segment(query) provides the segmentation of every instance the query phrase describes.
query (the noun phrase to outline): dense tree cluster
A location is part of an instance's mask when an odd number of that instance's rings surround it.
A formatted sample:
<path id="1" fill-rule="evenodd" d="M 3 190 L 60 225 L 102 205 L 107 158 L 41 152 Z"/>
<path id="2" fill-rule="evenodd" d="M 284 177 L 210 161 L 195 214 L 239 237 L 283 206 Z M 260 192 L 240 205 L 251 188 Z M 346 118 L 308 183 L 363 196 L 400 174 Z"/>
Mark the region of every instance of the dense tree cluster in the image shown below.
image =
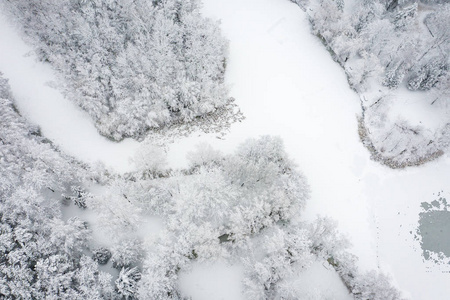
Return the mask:
<path id="1" fill-rule="evenodd" d="M 141 170 L 127 178 L 118 178 L 110 183 L 113 193 L 104 197 L 107 201 L 93 198 L 91 207 L 101 215 L 102 226 L 112 237 L 117 245 L 112 248 L 113 260 L 117 251 L 124 248 L 123 243 L 130 245 L 126 257 L 130 258 L 147 251 L 141 247 L 146 242 L 133 234 L 139 225 L 142 214 L 158 215 L 165 220 L 166 233 L 157 241 L 156 250 L 140 257 L 145 257 L 138 293 L 141 299 L 163 299 L 177 295 L 177 275 L 180 269 L 186 268 L 190 261 L 195 259 L 204 260 L 225 257 L 235 246 L 244 247 L 252 237 L 257 236 L 263 231 L 288 221 L 296 215 L 304 205 L 309 193 L 304 177 L 295 170 L 295 166 L 286 154 L 280 138 L 264 137 L 257 140 L 249 140 L 239 148 L 235 154 L 226 156 L 208 146 L 202 146 L 195 152 L 189 155 L 191 165 L 187 170 L 177 171 L 163 171 L 161 165 L 151 162 L 160 159 L 160 155 L 146 156 L 147 162 L 142 161 L 141 165 L 148 166 L 149 170 Z M 136 258 L 123 267 L 132 267 L 140 259 Z M 157 153 L 157 149 L 153 147 L 149 153 Z M 144 160 L 139 152 L 140 159 Z"/>
<path id="2" fill-rule="evenodd" d="M 349 12 L 344 10 L 345 1 L 325 0 L 311 0 L 307 5 L 311 10 L 310 17 L 314 33 L 321 37 L 336 59 L 346 70 L 352 87 L 359 91 L 364 91 L 369 74 L 380 73 L 382 84 L 389 88 L 396 88 L 404 82 L 410 90 L 449 89 L 446 85 L 450 63 L 449 59 L 450 41 L 448 26 L 448 21 L 450 10 L 450 5 L 423 8 L 419 15 L 419 7 L 417 3 L 408 1 L 363 1 L 354 5 Z M 370 63 L 354 67 L 354 63 L 359 60 L 370 60 Z"/>
<path id="3" fill-rule="evenodd" d="M 328 220 L 320 219 L 311 224 L 300 222 L 301 210 L 309 196 L 309 189 L 305 179 L 287 155 L 280 139 L 267 136 L 246 141 L 233 155 L 225 155 L 206 145 L 199 146 L 198 150 L 189 154 L 190 165 L 188 169 L 178 171 L 166 170 L 163 152 L 155 147 L 137 154 L 143 167 L 134 173 L 121 176 L 102 176 L 102 192 L 90 193 L 83 188 L 82 176 L 92 175 L 70 159 L 57 152 L 33 127 L 28 125 L 14 108 L 6 81 L 1 80 L 0 127 L 1 174 L 0 229 L 0 296 L 9 299 L 26 298 L 47 299 L 184 299 L 178 288 L 178 273 L 189 268 L 191 262 L 228 259 L 245 267 L 245 295 L 250 299 L 278 299 L 297 296 L 284 282 L 300 273 L 315 260 L 330 261 L 343 278 L 351 278 L 348 284 L 350 292 L 363 295 L 389 295 L 388 299 L 399 299 L 398 292 L 384 277 L 371 276 L 368 280 L 357 273 L 353 257 L 345 253 L 347 242 L 338 236 L 335 225 Z M 73 202 L 80 211 L 90 210 L 97 214 L 97 224 L 109 241 L 87 254 L 92 246 L 90 225 L 77 218 L 61 219 L 61 200 Z M 150 240 L 137 232 L 145 216 L 156 216 L 164 220 L 164 229 L 157 239 Z M 99 270 L 97 265 L 109 262 L 120 271 L 112 286 L 112 276 Z"/>
<path id="4" fill-rule="evenodd" d="M 107 184 L 112 193 L 102 197 L 109 201 L 99 206 L 101 199 L 92 198 L 92 207 L 101 217 L 102 226 L 113 242 L 112 253 L 125 253 L 129 260 L 124 262 L 118 284 L 130 298 L 147 299 L 184 299 L 178 288 L 178 276 L 181 271 L 189 270 L 191 263 L 225 259 L 244 266 L 245 272 L 244 282 L 246 299 L 294 299 L 298 296 L 287 282 L 305 270 L 316 260 L 324 262 L 328 260 L 345 281 L 350 292 L 362 295 L 359 299 L 364 299 L 365 295 L 388 295 L 387 299 L 401 299 L 400 294 L 382 274 L 365 281 L 366 275 L 359 273 L 355 265 L 356 258 L 346 252 L 348 242 L 338 235 L 334 222 L 321 218 L 312 223 L 301 222 L 301 210 L 309 196 L 309 189 L 305 179 L 287 155 L 279 138 L 267 136 L 246 141 L 231 155 L 224 155 L 207 145 L 200 145 L 197 150 L 188 155 L 191 164 L 188 169 L 176 171 L 164 169 L 160 163 L 152 163 L 153 158 L 160 161 L 161 155 L 148 156 L 142 165 L 148 166 L 148 170 L 142 169 L 132 174 L 115 178 Z M 165 229 L 155 241 L 135 234 L 145 215 L 157 216 L 163 220 Z M 159 153 L 153 146 L 149 153 Z M 136 266 L 141 266 L 138 270 L 130 271 Z M 128 277 L 128 271 L 136 275 Z"/>
<path id="5" fill-rule="evenodd" d="M 99 132 L 118 141 L 125 137 L 143 138 L 146 132 L 177 125 L 213 119 L 217 123 L 209 129 L 223 130 L 230 122 L 242 118 L 231 98 L 224 83 L 227 45 L 216 23 L 199 15 L 199 1 L 163 0 L 159 1 L 135 0 L 118 1 L 100 0 L 86 1 L 82 0 L 42 1 L 4 1 L 3 6 L 18 20 L 29 39 L 35 46 L 40 59 L 49 63 L 60 72 L 66 94 L 88 112 L 95 121 Z M 207 129 L 197 124 L 193 124 L 201 129 Z"/>

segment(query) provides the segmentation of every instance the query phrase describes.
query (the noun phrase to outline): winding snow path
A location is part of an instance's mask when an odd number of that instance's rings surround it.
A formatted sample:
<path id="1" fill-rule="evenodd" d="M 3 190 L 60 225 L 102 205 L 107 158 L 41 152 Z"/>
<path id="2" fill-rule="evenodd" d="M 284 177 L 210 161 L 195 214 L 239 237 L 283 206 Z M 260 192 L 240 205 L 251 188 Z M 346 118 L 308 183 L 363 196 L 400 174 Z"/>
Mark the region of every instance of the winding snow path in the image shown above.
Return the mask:
<path id="1" fill-rule="evenodd" d="M 64 152 L 85 162 L 94 163 L 101 160 L 107 167 L 113 168 L 117 171 L 122 172 L 131 170 L 133 166 L 130 161 L 139 145 L 135 140 L 126 140 L 121 143 L 115 143 L 98 134 L 92 120 L 89 115 L 55 89 L 48 84 L 57 81 L 54 73 L 48 65 L 38 62 L 30 47 L 22 40 L 18 30 L 9 23 L 4 15 L 0 12 L 0 70 L 9 81 L 16 103 L 21 114 L 34 123 L 40 126 L 43 135 L 50 139 Z"/>
<path id="2" fill-rule="evenodd" d="M 399 170 L 392 170 L 370 160 L 370 155 L 358 139 L 356 115 L 360 113 L 359 98 L 348 86 L 343 70 L 332 59 L 319 40 L 312 35 L 305 15 L 300 8 L 287 0 L 204 0 L 204 14 L 214 19 L 220 19 L 225 36 L 230 40 L 230 55 L 226 79 L 232 88 L 231 93 L 247 118 L 242 124 L 234 125 L 224 141 L 211 137 L 194 138 L 178 142 L 172 149 L 170 161 L 183 165 L 182 157 L 197 141 L 207 141 L 225 152 L 231 152 L 235 146 L 247 138 L 265 134 L 279 135 L 283 138 L 288 152 L 295 160 L 308 179 L 311 186 L 312 197 L 303 216 L 313 220 L 317 215 L 330 216 L 339 222 L 339 230 L 348 236 L 353 245 L 351 251 L 359 257 L 359 264 L 362 269 L 379 269 L 390 274 L 401 289 L 412 299 L 446 299 L 450 293 L 448 281 L 449 266 L 439 266 L 423 259 L 419 243 L 413 239 L 418 223 L 421 202 L 435 200 L 438 192 L 449 199 L 450 160 L 445 157 L 424 166 Z"/>
<path id="3" fill-rule="evenodd" d="M 295 5 L 287 0 L 205 0 L 204 14 L 212 18 L 222 20 L 224 35 L 231 41 L 227 78 L 232 93 L 247 118 L 243 123 L 235 125 L 223 141 L 206 135 L 181 140 L 170 147 L 169 160 L 174 167 L 186 165 L 185 155 L 197 142 L 206 141 L 225 152 L 231 152 L 241 142 L 248 138 L 264 134 L 280 135 L 284 140 L 287 150 L 307 177 L 311 186 L 312 198 L 303 216 L 313 220 L 317 214 L 334 218 L 339 222 L 339 230 L 348 236 L 353 244 L 352 252 L 360 257 L 359 266 L 364 269 L 378 268 L 391 274 L 400 288 L 406 291 L 412 299 L 445 299 L 450 292 L 448 281 L 449 266 L 438 266 L 422 259 L 419 243 L 413 238 L 417 225 L 421 202 L 434 200 L 437 192 L 444 190 L 444 196 L 450 194 L 444 189 L 449 185 L 450 162 L 447 157 L 420 167 L 403 170 L 391 170 L 371 161 L 368 152 L 358 140 L 356 117 L 360 112 L 358 96 L 350 90 L 343 72 L 316 38 L 310 34 L 305 14 Z M 0 17 L 0 69 L 10 81 L 20 111 L 32 121 L 40 125 L 44 135 L 53 140 L 63 151 L 89 162 L 99 160 L 122 171 L 133 168 L 129 161 L 138 146 L 137 142 L 127 141 L 117 144 L 99 136 L 88 116 L 45 83 L 54 80 L 51 70 L 30 56 L 23 56 L 31 50 L 18 37 L 17 33 Z"/>

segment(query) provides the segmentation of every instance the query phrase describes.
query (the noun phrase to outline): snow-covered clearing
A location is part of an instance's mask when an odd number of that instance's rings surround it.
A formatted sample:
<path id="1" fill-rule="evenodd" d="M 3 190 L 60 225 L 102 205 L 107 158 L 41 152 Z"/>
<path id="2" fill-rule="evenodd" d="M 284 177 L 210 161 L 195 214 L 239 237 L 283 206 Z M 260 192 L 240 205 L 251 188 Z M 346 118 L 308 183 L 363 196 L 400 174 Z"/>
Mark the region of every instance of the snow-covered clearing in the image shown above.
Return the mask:
<path id="1" fill-rule="evenodd" d="M 196 300 L 243 300 L 245 299 L 241 293 L 243 276 L 242 275 L 243 271 L 240 267 L 228 265 L 226 262 L 220 261 L 213 264 L 208 264 L 194 263 L 191 271 L 183 272 L 180 275 L 180 290 L 185 296 L 189 296 Z"/>
<path id="2" fill-rule="evenodd" d="M 433 91 L 409 91 L 406 86 L 401 86 L 396 89 L 390 90 L 380 84 L 377 79 L 373 78 L 368 80 L 370 88 L 366 91 L 360 94 L 366 108 L 370 108 L 374 103 L 387 101 L 383 104 L 388 106 L 387 116 L 384 123 L 393 122 L 407 121 L 411 127 L 422 127 L 432 133 L 437 131 L 447 124 L 450 117 L 450 113 L 448 105 L 443 100 L 435 101 L 437 97 Z"/>
<path id="3" fill-rule="evenodd" d="M 237 266 L 233 266 L 222 261 L 211 264 L 201 263 L 194 263 L 191 271 L 185 271 L 180 274 L 180 288 L 183 295 L 191 297 L 196 300 L 237 300 L 246 299 L 241 295 L 242 270 Z M 342 284 L 336 272 L 327 263 L 315 262 L 298 277 L 287 280 L 286 284 L 294 291 L 296 295 L 301 295 L 302 299 L 325 300 L 348 300 L 352 299 L 345 287 Z"/>
<path id="4" fill-rule="evenodd" d="M 406 87 L 401 87 L 394 93 L 390 115 L 390 119 L 397 120 L 406 120 L 413 126 L 421 126 L 432 132 L 439 130 L 443 126 L 450 120 L 450 112 L 446 103 L 439 101 L 432 104 L 436 97 L 430 92 L 417 91 L 411 92 Z"/>
<path id="5" fill-rule="evenodd" d="M 287 150 L 307 177 L 311 186 L 312 197 L 303 216 L 313 220 L 318 213 L 338 220 L 340 231 L 347 235 L 354 245 L 351 251 L 360 257 L 360 267 L 364 269 L 379 268 L 390 273 L 400 288 L 413 299 L 445 299 L 450 292 L 448 281 L 449 266 L 439 266 L 423 259 L 419 243 L 413 238 L 418 222 L 421 202 L 434 200 L 438 191 L 446 190 L 450 170 L 450 159 L 446 156 L 424 166 L 399 170 L 391 170 L 370 160 L 368 152 L 358 139 L 356 116 L 360 111 L 358 96 L 349 88 L 343 70 L 335 63 L 317 38 L 311 35 L 305 14 L 294 4 L 286 0 L 205 0 L 204 13 L 209 17 L 222 20 L 222 28 L 230 43 L 227 79 L 231 87 L 231 93 L 247 118 L 243 123 L 234 125 L 224 140 L 205 135 L 180 140 L 170 147 L 169 161 L 173 167 L 186 166 L 185 156 L 198 142 L 206 141 L 224 152 L 229 152 L 247 138 L 265 134 L 279 135 L 284 139 Z M 118 170 L 126 170 L 134 167 L 129 162 L 138 144 L 131 141 L 113 143 L 99 136 L 88 116 L 47 85 L 54 78 L 47 66 L 36 62 L 32 56 L 24 57 L 30 50 L 4 21 L 0 18 L 0 69 L 10 81 L 20 111 L 32 121 L 40 125 L 44 135 L 54 141 L 64 151 L 86 161 L 100 160 Z M 210 288 L 202 294 L 200 288 L 194 299 L 213 298 Z M 230 284 L 237 284 L 233 278 L 239 273 L 224 270 L 223 277 L 228 277 Z M 200 267 L 197 277 L 210 276 Z M 220 296 L 220 288 L 213 290 Z"/>
<path id="6" fill-rule="evenodd" d="M 44 136 L 51 140 L 64 152 L 86 162 L 93 163 L 100 161 L 107 166 L 121 172 L 132 170 L 132 164 L 129 160 L 133 155 L 139 144 L 133 140 L 126 140 L 121 143 L 115 143 L 100 135 L 98 133 L 89 115 L 72 102 L 67 99 L 58 91 L 49 86 L 57 80 L 49 65 L 38 62 L 30 47 L 22 40 L 18 30 L 9 23 L 4 15 L 0 13 L 0 70 L 9 81 L 14 96 L 16 100 L 19 111 L 33 123 L 39 125 Z"/>
<path id="7" fill-rule="evenodd" d="M 316 261 L 305 271 L 300 274 L 300 276 L 287 281 L 287 283 L 292 289 L 298 293 L 300 299 L 323 300 L 349 300 L 354 298 L 348 293 L 346 288 L 341 283 L 338 275 L 331 266 L 324 262 Z"/>

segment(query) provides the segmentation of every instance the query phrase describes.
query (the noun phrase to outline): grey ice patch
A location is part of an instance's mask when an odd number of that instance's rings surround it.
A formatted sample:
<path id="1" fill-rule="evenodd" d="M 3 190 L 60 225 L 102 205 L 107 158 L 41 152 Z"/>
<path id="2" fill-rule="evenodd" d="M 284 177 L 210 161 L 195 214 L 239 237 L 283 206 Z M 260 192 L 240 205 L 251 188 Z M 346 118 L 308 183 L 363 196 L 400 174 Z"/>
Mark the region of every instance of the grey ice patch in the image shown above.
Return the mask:
<path id="1" fill-rule="evenodd" d="M 422 202 L 421 205 L 422 208 L 426 211 L 427 211 L 432 208 L 432 205 L 426 202 Z"/>
<path id="2" fill-rule="evenodd" d="M 449 206 L 445 198 L 441 197 L 429 203 L 425 202 L 421 203 L 421 205 L 423 212 L 419 213 L 419 225 L 417 229 L 417 234 L 416 238 L 420 241 L 421 247 L 423 251 L 423 256 L 426 260 L 430 260 L 439 264 L 446 263 L 450 263 L 450 211 L 448 210 Z"/>
<path id="3" fill-rule="evenodd" d="M 419 213 L 420 218 L 419 223 L 418 232 L 421 236 L 422 249 L 425 251 L 431 251 L 437 253 L 442 252 L 445 256 L 450 257 L 450 211 L 430 211 L 430 212 Z"/>

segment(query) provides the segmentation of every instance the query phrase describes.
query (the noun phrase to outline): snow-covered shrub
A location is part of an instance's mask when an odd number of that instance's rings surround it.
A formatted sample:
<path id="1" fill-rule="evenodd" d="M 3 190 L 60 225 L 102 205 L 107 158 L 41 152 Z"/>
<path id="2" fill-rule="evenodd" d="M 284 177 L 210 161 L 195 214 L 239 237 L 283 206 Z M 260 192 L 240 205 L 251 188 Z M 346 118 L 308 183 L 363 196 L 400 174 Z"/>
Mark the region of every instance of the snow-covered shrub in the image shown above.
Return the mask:
<path id="1" fill-rule="evenodd" d="M 147 177 L 154 177 L 163 176 L 164 172 L 167 168 L 167 161 L 165 152 L 162 147 L 152 145 L 148 142 L 144 142 L 139 149 L 135 153 L 133 161 L 138 171 L 142 172 L 142 176 Z"/>
<path id="2" fill-rule="evenodd" d="M 94 249 L 92 252 L 92 259 L 97 262 L 99 263 L 97 264 L 103 265 L 107 264 L 112 255 L 110 251 L 107 249 L 103 247 L 99 247 L 101 248 Z"/>
<path id="3" fill-rule="evenodd" d="M 111 250 L 112 256 L 111 258 L 114 268 L 119 269 L 132 267 L 142 260 L 143 253 L 142 242 L 138 239 L 121 239 L 118 243 L 114 244 Z"/>
<path id="4" fill-rule="evenodd" d="M 411 5 L 401 9 L 395 14 L 393 20 L 393 24 L 395 25 L 396 29 L 405 30 L 412 26 L 417 16 L 417 11 L 418 7 L 417 3 L 415 3 Z"/>
<path id="5" fill-rule="evenodd" d="M 245 294 L 248 299 L 280 299 L 280 293 L 286 293 L 282 289 L 284 281 L 307 269 L 314 259 L 310 250 L 311 246 L 311 242 L 305 228 L 300 227 L 290 224 L 289 229 L 288 227 L 278 226 L 262 231 L 263 232 L 251 241 L 252 249 L 243 259 L 245 265 L 246 271 L 244 282 Z"/>
<path id="6" fill-rule="evenodd" d="M 72 195 L 67 195 L 63 194 L 64 202 L 66 204 L 68 204 L 68 201 L 72 201 L 74 204 L 80 208 L 84 209 L 87 207 L 86 204 L 86 199 L 92 197 L 90 194 L 81 187 L 77 185 L 73 186 L 71 186 L 70 189 L 72 193 Z"/>
<path id="7" fill-rule="evenodd" d="M 343 237 L 339 235 L 336 222 L 328 218 L 319 218 L 307 226 L 308 233 L 311 244 L 311 248 L 313 253 L 320 257 L 327 259 L 335 256 L 341 251 L 345 249 L 349 246 L 348 240 Z"/>
<path id="8" fill-rule="evenodd" d="M 384 79 L 383 84 L 384 85 L 389 88 L 392 89 L 398 88 L 398 87 L 402 82 L 406 74 L 406 69 L 405 65 L 403 61 L 396 61 L 398 62 L 393 62 L 386 70 Z"/>
<path id="9" fill-rule="evenodd" d="M 82 295 L 82 299 L 115 299 L 116 294 L 111 283 L 112 277 L 109 273 L 99 271 L 97 263 L 87 256 L 83 256 L 80 260 L 80 270 L 76 273 L 75 278 L 76 281 L 79 285 L 78 289 Z"/>
<path id="10" fill-rule="evenodd" d="M 203 143 L 204 144 L 199 144 L 195 146 L 195 151 L 189 152 L 188 151 L 187 158 L 189 161 L 191 167 L 197 167 L 206 165 L 210 164 L 219 163 L 223 159 L 223 155 L 220 151 L 216 150 L 209 144 Z"/>
<path id="11" fill-rule="evenodd" d="M 109 185 L 106 193 L 102 195 L 90 198 L 87 204 L 88 208 L 97 213 L 97 218 L 99 221 L 99 226 L 104 232 L 109 234 L 116 240 L 120 240 L 122 236 L 126 236 L 136 230 L 139 224 L 139 215 L 142 209 L 131 203 L 121 191 L 120 186 Z"/>
<path id="12" fill-rule="evenodd" d="M 428 61 L 423 65 L 420 66 L 417 70 L 410 78 L 408 82 L 408 88 L 411 90 L 419 90 L 426 91 L 431 89 L 437 86 L 444 78 L 449 76 L 450 63 L 446 60 L 442 60 L 434 59 L 435 60 Z"/>

